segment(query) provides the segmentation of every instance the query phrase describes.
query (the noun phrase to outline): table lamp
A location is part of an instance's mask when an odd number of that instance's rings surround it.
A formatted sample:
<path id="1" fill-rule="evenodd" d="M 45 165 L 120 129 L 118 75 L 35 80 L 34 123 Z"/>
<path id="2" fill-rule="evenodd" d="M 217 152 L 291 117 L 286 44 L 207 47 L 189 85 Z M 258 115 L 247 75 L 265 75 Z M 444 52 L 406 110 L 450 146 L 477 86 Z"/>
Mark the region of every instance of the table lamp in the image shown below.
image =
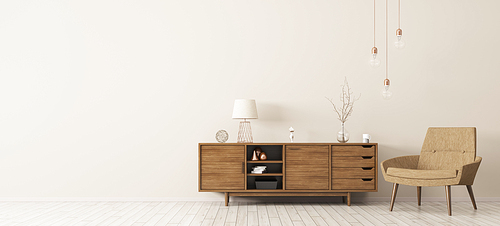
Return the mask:
<path id="1" fill-rule="evenodd" d="M 236 99 L 234 103 L 233 113 L 232 118 L 235 119 L 244 119 L 240 122 L 239 127 L 237 142 L 240 143 L 253 143 L 253 139 L 251 129 L 250 122 L 246 119 L 256 119 L 258 118 L 255 100 L 251 99 Z"/>

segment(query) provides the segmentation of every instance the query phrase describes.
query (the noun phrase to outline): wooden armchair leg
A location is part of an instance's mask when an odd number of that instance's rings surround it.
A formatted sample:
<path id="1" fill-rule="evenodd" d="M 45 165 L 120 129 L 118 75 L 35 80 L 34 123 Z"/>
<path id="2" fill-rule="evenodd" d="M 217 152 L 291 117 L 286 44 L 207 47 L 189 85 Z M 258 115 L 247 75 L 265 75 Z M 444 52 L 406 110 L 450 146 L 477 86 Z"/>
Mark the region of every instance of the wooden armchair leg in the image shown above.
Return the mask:
<path id="1" fill-rule="evenodd" d="M 477 209 L 477 208 L 473 192 L 472 187 L 471 185 L 466 185 L 471 201 L 473 206 L 476 211 Z"/>
<path id="2" fill-rule="evenodd" d="M 394 182 L 392 193 L 390 205 L 390 211 L 394 210 L 393 209 L 394 203 L 396 197 L 397 191 L 399 184 L 395 183 Z"/>
<path id="3" fill-rule="evenodd" d="M 450 216 L 452 215 L 451 204 L 451 187 L 452 186 L 449 185 L 445 186 L 446 199 L 447 201 L 448 215 Z"/>
<path id="4" fill-rule="evenodd" d="M 422 187 L 421 186 L 417 186 L 417 192 L 418 206 L 421 206 L 421 189 Z"/>

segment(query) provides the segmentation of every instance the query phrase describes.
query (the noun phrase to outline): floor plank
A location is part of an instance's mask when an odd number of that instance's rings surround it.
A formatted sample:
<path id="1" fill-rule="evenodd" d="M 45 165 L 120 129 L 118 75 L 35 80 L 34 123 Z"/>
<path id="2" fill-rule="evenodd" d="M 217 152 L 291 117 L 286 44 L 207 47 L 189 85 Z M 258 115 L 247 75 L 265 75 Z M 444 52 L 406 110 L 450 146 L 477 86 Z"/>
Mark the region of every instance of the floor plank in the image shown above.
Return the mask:
<path id="1" fill-rule="evenodd" d="M 257 209 L 259 225 L 262 226 L 270 226 L 270 224 L 268 212 L 265 204 L 263 203 L 257 205 Z"/>
<path id="2" fill-rule="evenodd" d="M 248 226 L 258 226 L 259 224 L 258 218 L 258 214 L 257 211 L 249 211 L 247 212 L 248 220 Z"/>
<path id="3" fill-rule="evenodd" d="M 241 203 L 238 203 L 238 210 L 237 214 L 236 225 L 241 226 L 239 225 L 243 226 L 248 225 L 248 219 L 247 214 L 248 212 L 247 203 L 243 202 L 239 202 Z"/>
<path id="4" fill-rule="evenodd" d="M 202 225 L 202 224 L 204 220 L 206 215 L 210 209 L 210 208 L 212 204 L 211 202 L 204 202 L 200 208 L 191 222 L 190 225 Z"/>
<path id="5" fill-rule="evenodd" d="M 163 214 L 162 212 L 162 214 L 163 216 L 157 221 L 155 225 L 161 226 L 159 225 L 165 225 L 169 223 L 185 204 L 185 202 L 177 202 L 173 207 L 168 210 L 169 211 Z"/>
<path id="6" fill-rule="evenodd" d="M 394 210 L 389 212 L 389 202 L 372 202 L 354 203 L 349 207 L 344 204 L 334 203 L 258 203 L 232 202 L 227 208 L 223 202 L 158 202 L 0 202 L 0 225 L 124 225 L 222 225 L 226 226 L 255 225 L 285 226 L 314 225 L 425 225 L 499 225 L 500 219 L 500 202 L 477 202 L 479 210 L 474 210 L 470 202 L 452 202 L 453 216 L 448 216 L 446 202 L 423 202 L 421 207 L 414 202 L 396 202 Z"/>
<path id="7" fill-rule="evenodd" d="M 293 224 L 292 220 L 289 215 L 286 209 L 286 208 L 283 203 L 276 203 L 275 206 L 277 210 L 278 215 L 282 225 L 285 226 L 293 226 Z"/>

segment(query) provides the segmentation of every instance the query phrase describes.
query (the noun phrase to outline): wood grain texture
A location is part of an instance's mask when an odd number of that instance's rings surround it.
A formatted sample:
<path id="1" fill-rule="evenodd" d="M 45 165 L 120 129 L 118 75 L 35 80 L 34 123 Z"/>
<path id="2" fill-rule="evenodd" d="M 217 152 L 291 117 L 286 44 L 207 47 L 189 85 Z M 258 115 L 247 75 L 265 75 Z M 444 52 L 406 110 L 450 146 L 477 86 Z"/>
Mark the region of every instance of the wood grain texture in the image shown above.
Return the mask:
<path id="1" fill-rule="evenodd" d="M 263 191 L 255 192 L 256 193 L 248 192 L 232 192 L 228 194 L 231 196 L 245 196 L 249 197 L 256 196 L 304 196 L 347 196 L 347 192 L 332 192 L 328 191 L 318 192 L 306 192 L 308 191 L 302 192 L 289 192 L 285 193 L 281 192 L 273 192 L 270 190 L 261 190 Z"/>
<path id="2" fill-rule="evenodd" d="M 374 156 L 375 152 L 375 145 L 361 145 L 357 146 L 332 146 L 332 156 Z"/>
<path id="3" fill-rule="evenodd" d="M 332 179 L 332 190 L 339 189 L 344 189 L 361 190 L 365 190 L 374 189 L 375 187 L 375 180 L 373 179 L 369 181 L 365 181 L 362 179 Z"/>
<path id="4" fill-rule="evenodd" d="M 245 181 L 244 168 L 245 157 L 244 146 L 239 146 L 235 145 L 233 146 L 200 146 L 200 159 L 201 179 L 200 190 L 220 190 L 224 189 L 229 190 L 237 190 L 244 189 Z"/>
<path id="5" fill-rule="evenodd" d="M 498 225 L 499 220 L 500 202 L 491 201 L 477 202 L 481 206 L 485 206 L 478 211 L 471 211 L 470 202 L 453 202 L 454 217 L 447 216 L 446 211 L 447 205 L 446 201 L 436 202 L 425 202 L 425 208 L 420 207 L 411 202 L 398 202 L 397 208 L 391 213 L 387 207 L 390 201 L 382 202 L 370 202 L 356 203 L 351 207 L 347 207 L 341 203 L 298 203 L 294 204 L 272 203 L 233 203 L 228 207 L 223 206 L 223 202 L 160 202 L 156 201 L 134 202 L 106 202 L 0 202 L 0 225 L 145 225 L 252 225 L 326 225 L 341 225 L 345 226 L 356 225 Z"/>
<path id="6" fill-rule="evenodd" d="M 211 143 L 209 144 L 199 144 L 200 150 L 199 158 L 200 184 L 200 191 L 213 192 L 228 192 L 228 196 L 344 196 L 348 197 L 350 192 L 366 192 L 377 191 L 377 143 L 350 143 L 346 144 L 328 143 L 281 143 L 223 144 Z M 247 158 L 247 149 L 265 145 L 281 146 L 282 153 L 281 160 L 279 158 L 272 161 L 252 161 Z M 263 176 L 274 176 L 281 177 L 282 188 L 274 190 L 267 190 L 247 189 L 246 182 L 250 177 L 252 182 L 255 178 Z M 279 164 L 282 168 L 282 173 L 274 174 L 264 174 L 252 175 L 246 168 L 259 163 L 266 164 Z M 227 152 L 227 157 L 221 158 L 218 154 L 222 151 Z M 214 162 L 211 164 L 207 161 Z"/>
<path id="7" fill-rule="evenodd" d="M 332 157 L 331 190 L 367 191 L 377 191 L 377 144 L 374 145 L 364 145 L 345 147 L 347 146 L 332 146 Z"/>
<path id="8" fill-rule="evenodd" d="M 329 148 L 325 145 L 321 146 L 295 146 L 286 146 L 285 155 L 286 166 L 285 170 L 286 174 L 286 189 L 289 190 L 303 189 L 310 190 L 315 190 L 328 189 L 328 174 L 329 176 L 328 152 Z"/>
<path id="9" fill-rule="evenodd" d="M 332 168 L 332 178 L 374 178 L 375 176 L 375 169 L 370 167 L 366 168 L 362 168 L 360 167 L 358 168 Z"/>
<path id="10" fill-rule="evenodd" d="M 375 167 L 375 159 L 374 157 L 366 159 L 360 156 L 357 156 L 353 157 L 332 157 L 332 167 Z"/>

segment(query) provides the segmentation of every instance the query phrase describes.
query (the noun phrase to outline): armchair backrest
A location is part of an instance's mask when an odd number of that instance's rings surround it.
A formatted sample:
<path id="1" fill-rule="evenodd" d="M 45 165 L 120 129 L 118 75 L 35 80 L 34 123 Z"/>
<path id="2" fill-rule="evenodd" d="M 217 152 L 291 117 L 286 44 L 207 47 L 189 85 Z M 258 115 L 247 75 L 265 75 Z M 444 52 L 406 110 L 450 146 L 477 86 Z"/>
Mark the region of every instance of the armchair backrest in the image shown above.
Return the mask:
<path id="1" fill-rule="evenodd" d="M 466 164 L 474 162 L 476 155 L 476 127 L 429 127 L 427 132 L 420 155 L 417 169 L 430 170 L 458 169 Z"/>

